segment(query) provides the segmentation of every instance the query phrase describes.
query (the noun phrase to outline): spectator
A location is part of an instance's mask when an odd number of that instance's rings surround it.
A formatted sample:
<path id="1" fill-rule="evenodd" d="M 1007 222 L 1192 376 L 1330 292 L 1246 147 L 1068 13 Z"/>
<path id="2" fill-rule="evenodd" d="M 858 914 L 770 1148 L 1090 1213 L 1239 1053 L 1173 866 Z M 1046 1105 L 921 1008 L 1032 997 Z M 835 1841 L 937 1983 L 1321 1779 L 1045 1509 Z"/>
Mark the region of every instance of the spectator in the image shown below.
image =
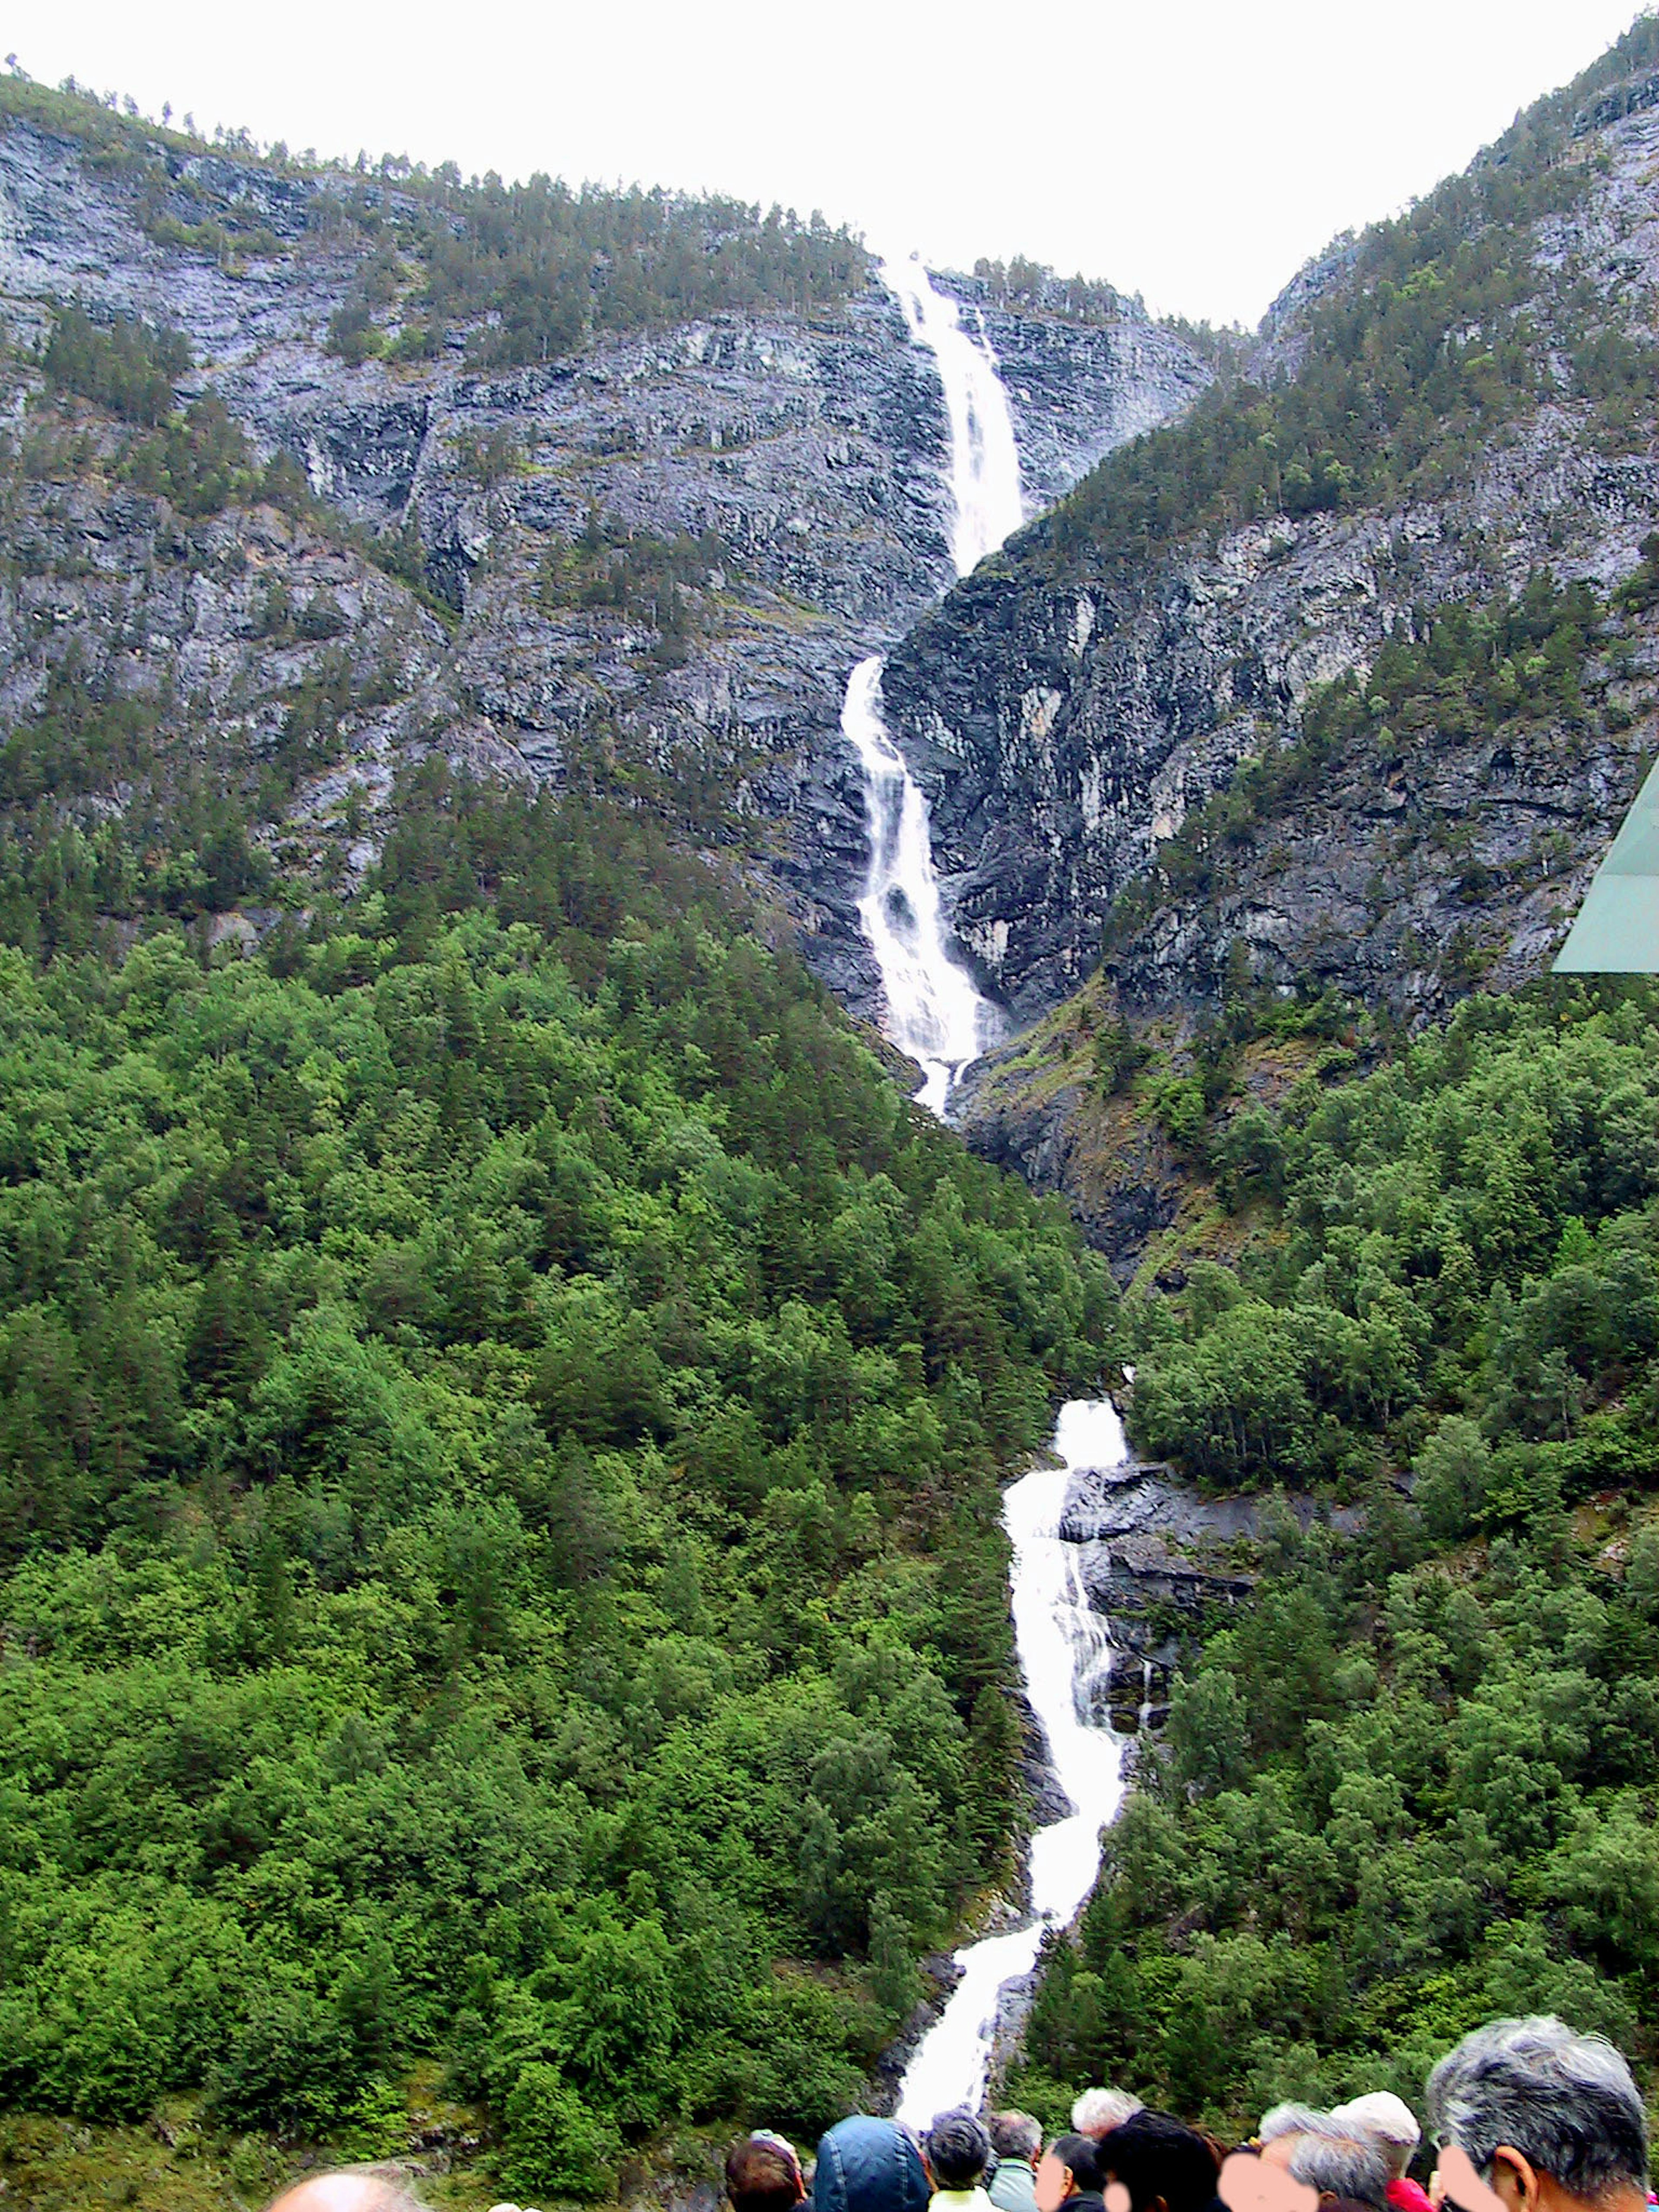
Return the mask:
<path id="1" fill-rule="evenodd" d="M 1166 2113 L 1142 2109 L 1110 2130 L 1100 2145 L 1100 2160 L 1108 2186 L 1115 2180 L 1128 2191 L 1130 2212 L 1208 2212 L 1217 2203 L 1217 2187 L 1220 2162 L 1214 2148 L 1205 2137 Z"/>
<path id="2" fill-rule="evenodd" d="M 1478 2212 L 1472 2188 L 1458 2189 L 1465 2178 L 1486 2186 L 1509 2212 L 1572 2212 L 1592 2204 L 1598 2212 L 1643 2212 L 1647 2201 L 1649 2145 L 1644 2105 L 1625 2059 L 1605 2038 L 1577 2033 L 1554 2017 L 1500 2020 L 1470 2033 L 1433 2069 L 1425 2094 L 1430 2127 L 1442 2148 L 1440 2166 L 1449 2203 Z"/>
<path id="3" fill-rule="evenodd" d="M 1309 2106 L 1295 2103 L 1281 2103 L 1264 2113 L 1255 2140 L 1265 2161 L 1285 2168 L 1297 2142 L 1304 2135 L 1319 2130 L 1327 2117 Z"/>
<path id="4" fill-rule="evenodd" d="M 1036 2212 L 1060 2212 L 1063 2204 L 1068 2212 L 1104 2212 L 1103 2197 L 1104 2179 L 1100 2144 L 1094 2138 L 1079 2132 L 1059 2136 L 1044 2153 L 1036 2170 L 1034 2193 Z"/>
<path id="5" fill-rule="evenodd" d="M 1035 2173 L 1042 2154 L 1042 2130 L 1041 2123 L 1031 2115 L 1018 2111 L 1004 2111 L 990 2115 L 988 2131 L 998 2161 L 988 2192 L 996 2212 L 1035 2212 Z"/>
<path id="6" fill-rule="evenodd" d="M 1420 2140 L 1421 2131 L 1414 2115 L 1402 2099 L 1388 2092 L 1373 2092 L 1332 2109 L 1330 2121 L 1351 2132 L 1374 2135 L 1382 2143 L 1390 2170 L 1386 2201 L 1392 2212 L 1432 2212 L 1431 2202 L 1419 2184 L 1407 2177 L 1407 2169 Z"/>
<path id="7" fill-rule="evenodd" d="M 1130 2093 L 1109 2087 L 1096 2087 L 1082 2092 L 1074 2102 L 1071 2114 L 1073 2130 L 1099 2142 L 1107 2133 L 1143 2109 L 1142 2101 Z"/>
<path id="8" fill-rule="evenodd" d="M 908 2132 L 892 2121 L 855 2115 L 833 2126 L 820 2140 L 812 2194 L 813 2212 L 927 2212 L 930 2193 L 929 2182 L 920 2150 Z"/>
<path id="9" fill-rule="evenodd" d="M 990 2136 L 975 2115 L 965 2108 L 955 2108 L 936 2116 L 923 2142 L 923 2153 L 935 2186 L 929 2212 L 992 2212 L 991 2200 L 981 2183 L 993 2154 Z"/>
<path id="10" fill-rule="evenodd" d="M 726 2160 L 726 2193 L 735 2212 L 789 2212 L 804 2200 L 806 2194 L 799 2156 L 787 2139 L 769 2130 L 757 2130 L 734 2145 Z"/>
<path id="11" fill-rule="evenodd" d="M 1315 2189 L 1322 2205 L 1354 2203 L 1368 2209 L 1368 2212 L 1382 2212 L 1391 2170 L 1385 2147 L 1376 2136 L 1364 2132 L 1351 2132 L 1339 2126 L 1331 2114 L 1314 2115 L 1317 2124 L 1292 2138 L 1286 2165 L 1292 2178 Z"/>
<path id="12" fill-rule="evenodd" d="M 289 2186 L 274 2199 L 268 2212 L 425 2212 L 420 2203 L 398 2179 L 373 2168 L 360 2167 L 319 2173 Z"/>

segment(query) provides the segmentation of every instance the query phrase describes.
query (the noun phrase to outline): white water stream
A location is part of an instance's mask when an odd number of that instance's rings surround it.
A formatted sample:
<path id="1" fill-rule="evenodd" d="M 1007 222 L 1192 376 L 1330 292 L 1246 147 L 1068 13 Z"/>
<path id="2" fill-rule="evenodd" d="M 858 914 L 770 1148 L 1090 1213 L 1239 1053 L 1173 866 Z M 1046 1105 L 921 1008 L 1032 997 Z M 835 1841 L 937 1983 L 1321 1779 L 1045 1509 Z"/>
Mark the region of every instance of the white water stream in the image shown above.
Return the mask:
<path id="1" fill-rule="evenodd" d="M 986 2087 L 999 2002 L 1005 1984 L 1030 1972 L 1048 1928 L 1068 1923 L 1088 1896 L 1099 1866 L 1101 1828 L 1115 1815 L 1121 1794 L 1121 1745 L 1110 1729 L 1091 1719 L 1091 1692 L 1109 1656 L 1107 1624 L 1090 1608 L 1079 1571 L 1077 1550 L 1056 1534 L 1073 1471 L 1119 1465 L 1128 1455 L 1121 1421 L 1109 1401 L 1072 1401 L 1062 1407 L 1054 1445 L 1066 1464 L 1028 1474 L 1005 1492 L 1004 1521 L 1012 1540 L 1011 1589 L 1018 1654 L 1029 1700 L 1043 1731 L 1054 1773 L 1074 1808 L 1069 1816 L 1036 1831 L 1030 1846 L 1031 1921 L 1027 1926 L 966 1946 L 954 1955 L 963 1972 L 941 2014 L 917 2048 L 901 2082 L 896 2117 L 922 2128 L 939 2112 L 963 2104 L 977 2110 Z"/>
<path id="2" fill-rule="evenodd" d="M 1069 1923 L 1088 1895 L 1099 1866 L 1101 1827 L 1115 1814 L 1121 1790 L 1120 1745 L 1109 1728 L 1093 1723 L 1090 1694 L 1109 1655 L 1106 1624 L 1089 1608 L 1074 1548 L 1057 1536 L 1067 1489 L 1077 1468 L 1118 1466 L 1127 1455 L 1122 1425 L 1109 1401 L 1073 1401 L 1061 1409 L 1054 1445 L 1064 1465 L 1029 1474 L 1005 1492 L 1004 1521 L 1012 1541 L 1011 1592 L 1018 1655 L 1029 1700 L 1044 1735 L 1053 1771 L 1073 1810 L 1034 1833 L 1030 1856 L 1032 1917 L 1026 1925 L 965 1947 L 955 1954 L 963 1972 L 941 2014 L 915 2052 L 900 2087 L 896 2117 L 918 2126 L 954 2105 L 977 2107 L 986 2087 L 999 2002 L 1005 1985 L 1032 1970 L 1046 1929 Z M 863 765 L 872 854 L 860 915 L 884 982 L 887 1034 L 925 1069 L 919 1102 L 941 1117 L 960 1072 L 993 1041 L 997 1017 L 949 945 L 932 857 L 927 802 L 886 730 L 880 703 L 881 659 L 862 660 L 849 677 L 841 726 Z M 918 259 L 885 262 L 880 273 L 902 305 L 912 340 L 932 352 L 943 385 L 949 427 L 953 564 L 965 575 L 1022 521 L 1018 455 L 1007 400 L 989 344 L 963 329 L 957 303 L 934 289 Z"/>
<path id="3" fill-rule="evenodd" d="M 884 981 L 888 1036 L 922 1066 L 926 1079 L 918 1101 L 939 1115 L 964 1066 L 978 1057 L 995 1035 L 997 1016 L 949 945 L 931 852 L 927 802 L 886 730 L 880 703 L 881 659 L 860 662 L 849 678 L 841 724 L 863 768 L 871 854 L 859 912 Z M 948 422 L 952 559 L 958 575 L 965 575 L 1020 524 L 1023 515 L 1018 451 L 1008 402 L 989 343 L 963 329 L 958 303 L 934 288 L 918 258 L 884 261 L 879 273 L 901 305 L 912 340 L 932 353 L 940 378 Z"/>

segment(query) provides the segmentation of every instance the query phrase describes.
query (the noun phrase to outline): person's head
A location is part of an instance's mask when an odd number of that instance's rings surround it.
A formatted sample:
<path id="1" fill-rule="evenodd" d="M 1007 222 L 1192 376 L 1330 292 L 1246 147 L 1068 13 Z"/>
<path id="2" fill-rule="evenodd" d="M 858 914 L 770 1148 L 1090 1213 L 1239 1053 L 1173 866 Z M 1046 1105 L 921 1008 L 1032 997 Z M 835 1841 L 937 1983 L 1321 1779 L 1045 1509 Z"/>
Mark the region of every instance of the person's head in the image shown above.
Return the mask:
<path id="1" fill-rule="evenodd" d="M 1376 2212 L 1382 2212 L 1393 2169 L 1381 2138 L 1369 2133 L 1347 2131 L 1336 2124 L 1333 2115 L 1316 2115 L 1319 2124 L 1292 2137 L 1286 2165 L 1292 2179 L 1313 2188 L 1327 2206 L 1339 2200 L 1355 2200 Z"/>
<path id="2" fill-rule="evenodd" d="M 931 2191 L 921 2152 L 908 2132 L 891 2120 L 855 2115 L 834 2125 L 820 2140 L 812 2194 L 813 2212 L 926 2212 Z"/>
<path id="3" fill-rule="evenodd" d="M 1074 2101 L 1071 2116 L 1073 2131 L 1098 2140 L 1143 2109 L 1141 2100 L 1129 2093 L 1109 2087 L 1097 2087 L 1085 2090 Z"/>
<path id="4" fill-rule="evenodd" d="M 1202 2212 L 1216 2197 L 1219 2163 L 1213 2146 L 1204 2137 L 1169 2114 L 1143 2109 L 1111 2130 L 1101 2143 L 1099 2158 L 1108 2182 L 1117 2181 L 1128 2191 L 1130 2212 Z"/>
<path id="5" fill-rule="evenodd" d="M 1570 2212 L 1574 2206 L 1638 2207 L 1645 2203 L 1649 2150 L 1644 2107 L 1625 2059 L 1605 2038 L 1577 2033 L 1554 2017 L 1496 2021 L 1467 2036 L 1431 2071 L 1426 2087 L 1427 2116 L 1437 2142 L 1460 2150 L 1509 2212 Z"/>
<path id="6" fill-rule="evenodd" d="M 1000 2160 L 1036 2165 L 1042 2148 L 1043 2132 L 1041 2122 L 1032 2115 L 1016 2109 L 991 2113 L 987 2124 L 992 2147 Z"/>
<path id="7" fill-rule="evenodd" d="M 1422 2134 L 1416 2118 L 1403 2100 L 1391 2093 L 1381 2091 L 1367 2094 L 1334 2108 L 1328 2116 L 1333 2124 L 1348 2133 L 1373 2136 L 1382 2144 L 1393 2179 L 1404 2176 Z"/>
<path id="8" fill-rule="evenodd" d="M 288 2187 L 273 2200 L 267 2212 L 425 2212 L 418 2199 L 402 2184 L 374 2169 L 337 2170 L 314 2175 Z"/>
<path id="9" fill-rule="evenodd" d="M 727 2154 L 725 2172 L 726 2195 L 736 2212 L 789 2212 L 805 2198 L 805 2191 L 799 2160 L 793 2146 L 784 2138 L 768 2130 L 758 2130 L 737 2142 Z"/>
<path id="10" fill-rule="evenodd" d="M 1262 2157 L 1267 2163 L 1286 2168 L 1296 2142 L 1303 2136 L 1320 2130 L 1326 2116 L 1304 2104 L 1285 2102 L 1270 2108 L 1263 2116 L 1255 2136 Z"/>
<path id="11" fill-rule="evenodd" d="M 1085 2192 L 1100 2193 L 1106 2179 L 1101 2160 L 1101 2146 L 1093 2137 L 1076 2132 L 1059 2136 L 1043 2154 L 1036 2171 L 1035 2197 L 1038 2212 L 1058 2212 L 1069 2197 Z"/>
<path id="12" fill-rule="evenodd" d="M 970 2190 L 982 2178 L 992 2154 L 991 2138 L 976 2117 L 965 2108 L 954 2108 L 936 2116 L 924 2139 L 924 2154 L 937 2186 L 945 2190 Z"/>

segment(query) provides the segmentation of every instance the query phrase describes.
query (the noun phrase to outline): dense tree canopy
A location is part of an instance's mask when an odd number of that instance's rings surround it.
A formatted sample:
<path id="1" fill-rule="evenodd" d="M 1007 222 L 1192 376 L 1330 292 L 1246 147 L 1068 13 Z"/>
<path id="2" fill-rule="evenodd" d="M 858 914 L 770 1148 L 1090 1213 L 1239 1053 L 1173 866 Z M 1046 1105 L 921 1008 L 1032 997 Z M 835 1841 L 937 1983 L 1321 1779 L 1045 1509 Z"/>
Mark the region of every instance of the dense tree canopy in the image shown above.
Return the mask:
<path id="1" fill-rule="evenodd" d="M 163 927 L 126 955 L 4 959 L 0 1132 L 0 1788 L 5 1794 L 0 2094 L 90 2116 L 138 2114 L 163 2090 L 203 2081 L 230 2120 L 315 2130 L 344 2125 L 412 2054 L 431 2051 L 505 2118 L 512 2171 L 539 2187 L 599 2188 L 624 2135 L 675 2115 L 757 2112 L 811 2130 L 855 2100 L 862 2065 L 910 1996 L 910 1949 L 945 1934 L 963 1889 L 1008 1844 L 1020 1801 L 997 1692 L 1011 1666 L 994 1474 L 1046 1433 L 1053 1395 L 1098 1372 L 1110 1291 L 1060 1225 L 913 1111 L 800 974 L 733 930 L 706 878 L 599 805 L 527 807 L 455 786 L 435 768 L 413 783 L 377 883 L 347 926 L 275 932 L 264 957 L 213 967 Z"/>
<path id="2" fill-rule="evenodd" d="M 1278 2097 L 1389 2085 L 1410 2097 L 1446 2043 L 1492 2012 L 1556 2008 L 1650 2058 L 1659 2040 L 1653 1942 L 1659 1922 L 1659 1525 L 1650 1499 L 1659 1483 L 1659 994 L 1541 985 L 1520 1000 L 1477 1000 L 1385 1067 L 1322 1094 L 1315 1076 L 1279 1110 L 1246 1106 L 1215 1141 L 1229 1203 L 1247 1240 L 1237 1269 L 1197 1262 L 1182 1296 L 1129 1309 L 1139 1340 L 1132 1425 L 1136 1441 L 1217 1485 L 1310 1489 L 1360 1506 L 1359 1533 L 1343 1536 L 1269 1505 L 1256 1599 L 1209 1629 L 1177 1681 L 1164 1745 L 1109 1838 L 1105 1871 L 1076 1942 L 1054 1945 L 1032 2028 L 1026 2091 L 1057 2112 L 1068 2084 L 1110 2078 L 1236 2125 Z"/>

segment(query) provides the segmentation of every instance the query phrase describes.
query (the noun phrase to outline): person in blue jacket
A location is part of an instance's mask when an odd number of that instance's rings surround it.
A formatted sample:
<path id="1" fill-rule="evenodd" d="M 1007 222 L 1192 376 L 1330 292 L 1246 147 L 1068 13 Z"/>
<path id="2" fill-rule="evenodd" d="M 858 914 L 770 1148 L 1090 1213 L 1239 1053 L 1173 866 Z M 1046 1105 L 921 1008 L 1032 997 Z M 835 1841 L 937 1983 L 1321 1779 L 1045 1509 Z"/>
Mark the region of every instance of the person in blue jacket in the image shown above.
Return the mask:
<path id="1" fill-rule="evenodd" d="M 927 2212 L 931 2185 L 918 2146 L 907 2131 L 893 2121 L 857 2115 L 836 2124 L 820 2140 L 811 2198 L 812 2212 Z"/>

